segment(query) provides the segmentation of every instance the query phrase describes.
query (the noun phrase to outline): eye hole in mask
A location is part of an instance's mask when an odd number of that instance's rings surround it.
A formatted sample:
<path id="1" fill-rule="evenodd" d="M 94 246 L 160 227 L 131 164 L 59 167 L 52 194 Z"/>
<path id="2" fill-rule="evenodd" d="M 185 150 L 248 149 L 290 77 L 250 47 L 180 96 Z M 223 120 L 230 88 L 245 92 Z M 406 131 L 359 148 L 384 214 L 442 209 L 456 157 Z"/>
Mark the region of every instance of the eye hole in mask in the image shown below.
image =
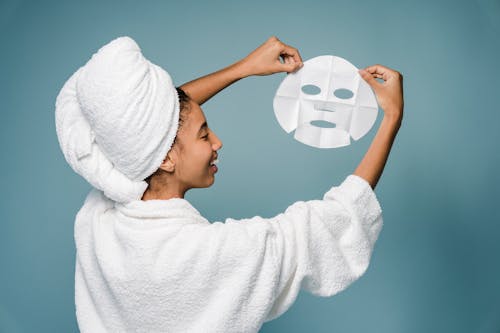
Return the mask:
<path id="1" fill-rule="evenodd" d="M 309 84 L 301 87 L 302 92 L 309 95 L 315 95 L 320 94 L 321 90 L 320 87 L 319 87 L 315 85 Z"/>
<path id="2" fill-rule="evenodd" d="M 348 89 L 340 88 L 341 89 L 337 89 L 334 91 L 334 95 L 338 98 L 343 99 L 349 99 L 353 97 L 353 95 L 354 95 L 352 91 Z"/>

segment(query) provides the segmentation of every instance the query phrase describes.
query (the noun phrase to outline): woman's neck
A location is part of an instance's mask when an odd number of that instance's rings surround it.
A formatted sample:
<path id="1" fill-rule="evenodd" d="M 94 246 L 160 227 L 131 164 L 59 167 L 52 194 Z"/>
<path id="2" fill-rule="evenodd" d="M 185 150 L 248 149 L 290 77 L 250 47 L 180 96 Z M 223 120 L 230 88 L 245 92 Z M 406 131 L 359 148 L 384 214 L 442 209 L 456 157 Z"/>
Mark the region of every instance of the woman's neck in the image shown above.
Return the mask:
<path id="1" fill-rule="evenodd" d="M 145 191 L 141 199 L 142 201 L 151 200 L 167 200 L 173 198 L 184 198 L 185 192 L 188 191 L 178 184 L 168 183 L 158 184 L 152 182 Z"/>

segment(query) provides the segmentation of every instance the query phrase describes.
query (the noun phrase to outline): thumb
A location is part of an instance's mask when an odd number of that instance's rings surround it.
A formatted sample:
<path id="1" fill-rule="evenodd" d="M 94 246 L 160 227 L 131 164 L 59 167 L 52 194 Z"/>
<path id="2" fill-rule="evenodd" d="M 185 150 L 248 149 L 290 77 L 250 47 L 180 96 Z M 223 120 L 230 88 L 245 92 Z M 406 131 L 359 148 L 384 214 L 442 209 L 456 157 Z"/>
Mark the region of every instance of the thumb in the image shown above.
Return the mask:
<path id="1" fill-rule="evenodd" d="M 375 90 L 379 88 L 380 83 L 367 71 L 363 69 L 359 69 L 358 71 L 361 77 Z"/>

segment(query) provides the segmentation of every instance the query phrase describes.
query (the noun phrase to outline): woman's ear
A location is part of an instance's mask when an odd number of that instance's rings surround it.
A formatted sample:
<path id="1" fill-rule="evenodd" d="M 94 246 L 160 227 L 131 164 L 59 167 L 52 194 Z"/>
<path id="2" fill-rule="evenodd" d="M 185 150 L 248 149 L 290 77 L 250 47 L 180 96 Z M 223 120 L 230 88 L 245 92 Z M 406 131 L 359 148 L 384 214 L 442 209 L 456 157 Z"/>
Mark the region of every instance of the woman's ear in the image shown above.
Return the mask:
<path id="1" fill-rule="evenodd" d="M 174 172 L 175 168 L 175 163 L 174 159 L 171 155 L 171 152 L 169 152 L 163 161 L 159 168 L 165 171 L 170 173 Z"/>

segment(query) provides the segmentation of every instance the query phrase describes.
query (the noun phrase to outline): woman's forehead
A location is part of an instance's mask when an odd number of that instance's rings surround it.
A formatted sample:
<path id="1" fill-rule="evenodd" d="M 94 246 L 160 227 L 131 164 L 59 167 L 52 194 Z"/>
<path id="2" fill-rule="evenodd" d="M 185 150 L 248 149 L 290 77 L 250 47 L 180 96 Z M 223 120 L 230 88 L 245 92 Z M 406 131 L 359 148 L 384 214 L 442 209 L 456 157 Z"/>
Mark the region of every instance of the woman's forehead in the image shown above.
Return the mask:
<path id="1" fill-rule="evenodd" d="M 200 129 L 203 129 L 203 127 L 206 127 L 206 118 L 202 110 L 197 103 L 193 102 L 192 101 L 191 108 L 191 112 L 188 112 L 188 123 L 189 131 L 190 133 L 194 133 L 195 135 L 199 133 Z"/>

